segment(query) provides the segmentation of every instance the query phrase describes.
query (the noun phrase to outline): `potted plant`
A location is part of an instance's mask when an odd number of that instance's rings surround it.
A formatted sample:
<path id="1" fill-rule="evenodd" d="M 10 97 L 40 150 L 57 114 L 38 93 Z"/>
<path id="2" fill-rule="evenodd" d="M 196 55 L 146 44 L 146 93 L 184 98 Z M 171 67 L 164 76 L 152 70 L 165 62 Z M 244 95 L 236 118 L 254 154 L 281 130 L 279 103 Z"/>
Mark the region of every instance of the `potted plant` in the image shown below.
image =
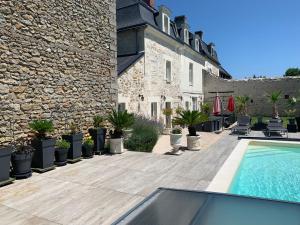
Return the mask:
<path id="1" fill-rule="evenodd" d="M 279 91 L 275 91 L 273 92 L 269 95 L 268 96 L 269 100 L 272 104 L 272 118 L 277 119 L 279 119 L 278 107 L 277 104 L 280 99 L 281 93 L 283 92 Z"/>
<path id="2" fill-rule="evenodd" d="M 288 99 L 288 110 L 285 111 L 288 117 L 289 123 L 287 126 L 288 132 L 297 132 L 298 130 L 295 117 L 296 111 L 295 107 L 297 102 L 297 99 L 294 97 L 292 97 Z"/>
<path id="3" fill-rule="evenodd" d="M 208 116 L 205 114 L 201 112 L 197 111 L 191 111 L 187 110 L 189 111 L 184 111 L 177 117 L 173 120 L 173 124 L 175 125 L 186 126 L 188 127 L 189 134 L 187 136 L 187 147 L 188 149 L 193 151 L 200 150 L 200 137 L 201 136 L 197 135 L 196 129 L 196 125 L 204 122 L 208 120 Z"/>
<path id="4" fill-rule="evenodd" d="M 99 154 L 98 155 L 106 153 L 105 152 L 105 139 L 107 131 L 107 129 L 102 127 L 102 125 L 104 121 L 103 117 L 99 115 L 98 115 L 93 118 L 93 125 L 94 127 L 89 129 L 89 133 L 91 136 L 94 142 L 94 150 L 95 154 Z"/>
<path id="5" fill-rule="evenodd" d="M 71 143 L 63 139 L 60 139 L 56 141 L 55 158 L 55 164 L 58 166 L 65 166 L 67 164 L 68 154 L 69 150 L 71 146 Z"/>
<path id="6" fill-rule="evenodd" d="M 1 147 L 0 148 L 0 187 L 5 185 L 11 183 L 10 172 L 10 163 L 11 159 L 12 149 L 10 146 L 4 147 L 5 146 Z"/>
<path id="7" fill-rule="evenodd" d="M 170 140 L 171 146 L 175 147 L 177 146 L 181 146 L 182 140 L 182 129 L 180 127 L 176 127 L 174 128 L 173 128 L 170 136 Z"/>
<path id="8" fill-rule="evenodd" d="M 163 110 L 163 115 L 165 115 L 166 119 L 166 123 L 165 128 L 163 132 L 163 134 L 168 135 L 170 135 L 172 127 L 171 121 L 171 117 L 173 113 L 173 110 L 170 108 L 166 108 L 164 109 Z M 180 115 L 180 112 L 179 113 Z"/>
<path id="9" fill-rule="evenodd" d="M 87 137 L 84 141 L 83 143 L 82 150 L 82 155 L 85 159 L 92 158 L 93 158 L 94 154 L 94 150 L 93 152 L 94 146 L 94 142 L 92 138 L 91 137 Z"/>
<path id="10" fill-rule="evenodd" d="M 54 164 L 55 152 L 55 139 L 48 137 L 47 134 L 53 132 L 54 128 L 53 122 L 50 120 L 35 120 L 29 124 L 29 126 L 36 134 L 35 138 L 32 141 L 32 146 L 33 146 L 35 150 L 32 161 L 32 167 L 35 171 L 40 172 L 45 172 L 51 170 L 55 168 Z"/>
<path id="11" fill-rule="evenodd" d="M 35 149 L 32 147 L 30 143 L 21 140 L 19 145 L 14 145 L 13 147 L 13 151 L 11 159 L 12 167 L 12 173 L 15 178 L 20 179 L 31 177 L 32 173 L 31 164 L 32 164 L 32 160 L 34 153 Z"/>
<path id="12" fill-rule="evenodd" d="M 248 104 L 250 99 L 249 97 L 245 95 L 246 96 L 237 96 L 236 99 L 236 107 L 237 113 L 243 116 L 247 116 L 248 114 Z"/>
<path id="13" fill-rule="evenodd" d="M 69 162 L 74 163 L 80 161 L 82 154 L 82 145 L 83 135 L 79 130 L 79 128 L 76 123 L 75 124 L 74 122 L 70 124 L 70 133 L 66 135 L 63 135 L 62 138 L 63 139 L 69 142 L 71 145 L 68 151 L 68 155 L 67 155 Z"/>
<path id="14" fill-rule="evenodd" d="M 120 112 L 113 110 L 113 112 L 108 116 L 108 120 L 113 127 L 113 129 L 115 129 L 110 132 L 111 139 L 110 140 L 110 152 L 113 154 L 120 154 L 124 152 L 123 135 L 123 130 L 133 125 L 134 121 L 134 115 L 130 114 L 126 111 Z"/>

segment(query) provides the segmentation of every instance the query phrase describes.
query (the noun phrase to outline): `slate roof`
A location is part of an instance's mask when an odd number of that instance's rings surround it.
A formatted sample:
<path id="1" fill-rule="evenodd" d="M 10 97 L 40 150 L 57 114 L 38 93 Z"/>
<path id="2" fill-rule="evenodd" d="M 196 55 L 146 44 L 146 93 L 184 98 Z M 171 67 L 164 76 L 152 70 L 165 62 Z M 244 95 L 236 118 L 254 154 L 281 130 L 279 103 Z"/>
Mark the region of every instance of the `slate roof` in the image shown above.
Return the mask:
<path id="1" fill-rule="evenodd" d="M 153 27 L 159 31 L 162 32 L 166 35 L 169 35 L 162 31 L 159 26 L 157 22 L 157 16 L 160 14 L 157 10 L 151 7 L 142 0 L 117 0 L 117 28 L 119 32 L 123 30 L 141 26 L 145 25 L 149 25 Z M 207 43 L 200 39 L 200 54 L 208 58 L 220 66 L 221 65 L 218 59 L 217 53 L 215 50 L 213 55 L 211 53 Z M 176 26 L 175 22 L 171 20 L 170 23 L 170 34 L 169 36 L 181 43 L 185 44 L 181 39 L 178 33 L 180 33 L 180 29 Z M 189 47 L 193 49 L 191 43 L 195 35 L 190 32 L 190 43 Z"/>
<path id="2" fill-rule="evenodd" d="M 143 52 L 136 54 L 132 55 L 118 56 L 117 60 L 118 66 L 117 71 L 118 69 L 118 75 L 120 75 L 127 69 L 143 56 L 145 54 Z"/>

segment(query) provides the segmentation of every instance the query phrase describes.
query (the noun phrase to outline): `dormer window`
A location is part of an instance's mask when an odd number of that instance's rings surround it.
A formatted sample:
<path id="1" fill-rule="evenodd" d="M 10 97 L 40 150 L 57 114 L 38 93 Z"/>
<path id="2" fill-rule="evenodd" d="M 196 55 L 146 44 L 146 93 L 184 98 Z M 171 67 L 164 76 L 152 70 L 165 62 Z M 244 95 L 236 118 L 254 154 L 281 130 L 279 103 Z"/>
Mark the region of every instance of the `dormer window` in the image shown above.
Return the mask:
<path id="1" fill-rule="evenodd" d="M 186 29 L 184 29 L 184 42 L 188 44 L 189 44 L 189 31 Z"/>
<path id="2" fill-rule="evenodd" d="M 200 51 L 199 40 L 197 39 L 195 39 L 195 50 L 199 52 Z"/>
<path id="3" fill-rule="evenodd" d="M 170 18 L 165 14 L 163 14 L 163 24 L 162 28 L 163 26 L 163 31 L 169 34 L 170 34 Z"/>

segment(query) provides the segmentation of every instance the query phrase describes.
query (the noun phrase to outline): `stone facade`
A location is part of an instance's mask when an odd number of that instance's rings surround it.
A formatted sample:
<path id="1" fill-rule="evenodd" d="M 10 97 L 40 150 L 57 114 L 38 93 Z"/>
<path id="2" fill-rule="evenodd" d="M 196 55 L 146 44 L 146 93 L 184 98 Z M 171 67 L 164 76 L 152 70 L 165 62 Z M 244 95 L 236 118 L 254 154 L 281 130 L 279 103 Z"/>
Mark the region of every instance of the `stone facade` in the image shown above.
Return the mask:
<path id="1" fill-rule="evenodd" d="M 255 115 L 272 116 L 272 106 L 268 99 L 267 95 L 275 91 L 282 91 L 282 97 L 278 104 L 279 110 L 280 115 L 285 115 L 285 111 L 287 107 L 287 100 L 283 97 L 295 97 L 300 96 L 300 78 L 281 78 L 273 79 L 269 78 L 265 79 L 234 80 L 226 80 L 217 78 L 205 73 L 203 87 L 204 85 L 204 91 L 205 101 L 212 103 L 215 94 L 209 93 L 210 92 L 222 92 L 233 91 L 233 96 L 237 96 L 246 95 L 250 97 L 251 101 L 249 104 L 248 110 L 250 115 Z M 227 93 L 225 94 L 220 94 L 223 98 L 226 108 L 227 106 L 228 97 L 232 94 Z M 300 105 L 298 101 L 297 108 L 297 114 L 300 115 Z"/>
<path id="2" fill-rule="evenodd" d="M 28 123 L 35 119 L 53 119 L 56 128 L 55 135 L 62 134 L 65 130 L 66 122 L 75 121 L 79 123 L 81 130 L 86 131 L 92 122 L 92 117 L 96 114 L 104 114 L 110 112 L 115 105 L 117 100 L 116 49 L 116 9 L 115 0 L 99 0 L 95 1 L 75 0 L 71 1 L 59 0 L 42 1 L 38 0 L 0 0 L 0 108 L 0 143 L 8 142 L 11 138 L 10 120 L 14 126 L 14 131 L 17 137 L 26 137 L 30 132 Z"/>

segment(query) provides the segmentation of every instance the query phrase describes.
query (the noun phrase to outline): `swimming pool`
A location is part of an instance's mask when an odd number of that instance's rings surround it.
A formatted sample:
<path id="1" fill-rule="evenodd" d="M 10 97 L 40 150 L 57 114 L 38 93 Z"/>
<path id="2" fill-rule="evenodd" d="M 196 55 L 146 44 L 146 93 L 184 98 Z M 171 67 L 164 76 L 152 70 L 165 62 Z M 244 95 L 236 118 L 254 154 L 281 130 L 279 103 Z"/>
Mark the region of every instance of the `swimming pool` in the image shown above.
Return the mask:
<path id="1" fill-rule="evenodd" d="M 210 191 L 224 192 L 234 194 L 282 200 L 300 202 L 300 144 L 296 142 L 270 141 L 262 141 L 242 140 L 236 147 L 224 164 L 209 186 L 207 190 Z"/>

